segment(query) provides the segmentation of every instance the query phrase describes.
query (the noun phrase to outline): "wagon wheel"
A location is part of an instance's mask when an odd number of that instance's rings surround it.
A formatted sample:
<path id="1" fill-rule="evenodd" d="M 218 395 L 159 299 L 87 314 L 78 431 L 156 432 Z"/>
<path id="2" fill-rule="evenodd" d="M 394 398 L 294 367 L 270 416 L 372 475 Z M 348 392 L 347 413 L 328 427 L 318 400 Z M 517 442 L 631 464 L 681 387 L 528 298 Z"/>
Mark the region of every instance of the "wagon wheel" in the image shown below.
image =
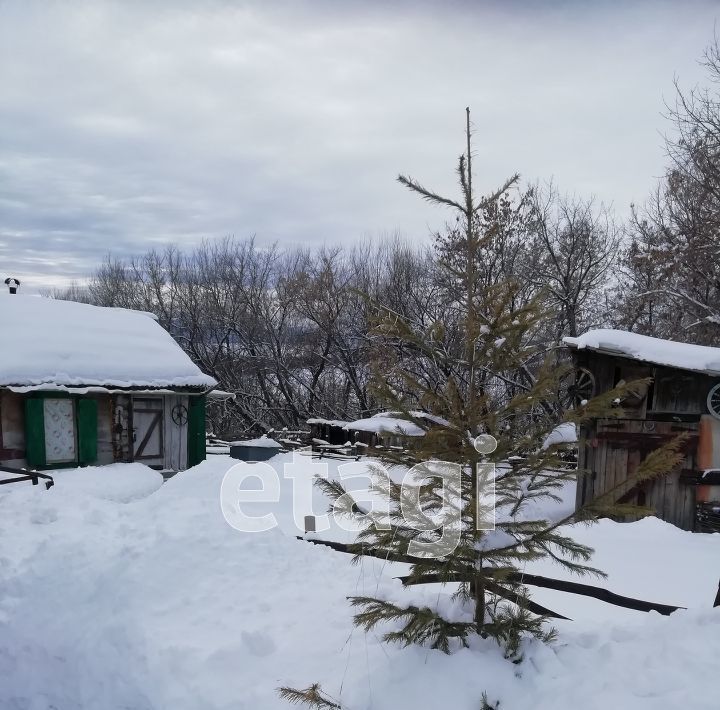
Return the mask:
<path id="1" fill-rule="evenodd" d="M 576 408 L 586 401 L 592 398 L 595 392 L 595 378 L 591 371 L 583 367 L 578 367 L 571 370 L 568 374 L 561 378 L 560 385 L 561 389 L 560 396 L 564 410 Z"/>
<path id="2" fill-rule="evenodd" d="M 182 426 L 186 424 L 188 420 L 188 411 L 186 407 L 181 404 L 176 404 L 171 411 L 171 416 L 174 423 L 178 426 Z"/>
<path id="3" fill-rule="evenodd" d="M 708 410 L 716 419 L 720 419 L 720 382 L 711 388 L 707 396 L 707 406 Z"/>

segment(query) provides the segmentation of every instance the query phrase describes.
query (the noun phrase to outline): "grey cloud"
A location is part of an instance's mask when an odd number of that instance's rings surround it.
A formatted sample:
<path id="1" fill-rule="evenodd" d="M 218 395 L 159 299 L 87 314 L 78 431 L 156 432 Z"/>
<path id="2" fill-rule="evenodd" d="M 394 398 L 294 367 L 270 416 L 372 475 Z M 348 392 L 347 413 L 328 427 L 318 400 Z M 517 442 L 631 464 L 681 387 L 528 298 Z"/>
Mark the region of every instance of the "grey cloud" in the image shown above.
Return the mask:
<path id="1" fill-rule="evenodd" d="M 462 149 L 463 108 L 473 106 L 480 184 L 489 190 L 511 172 L 520 171 L 528 179 L 555 177 L 561 189 L 594 194 L 624 213 L 632 200 L 642 200 L 664 164 L 661 142 L 663 96 L 671 97 L 674 72 L 688 85 L 702 77 L 696 60 L 711 37 L 715 11 L 711 3 L 560 3 L 539 9 L 538 3 L 257 3 L 0 2 L 0 265 L 38 285 L 85 276 L 105 253 L 130 254 L 163 242 L 190 246 L 205 237 L 258 235 L 260 242 L 310 243 L 352 241 L 364 234 L 398 230 L 422 239 L 445 218 L 393 184 L 398 171 L 412 174 L 438 189 L 454 190 L 454 158 Z"/>

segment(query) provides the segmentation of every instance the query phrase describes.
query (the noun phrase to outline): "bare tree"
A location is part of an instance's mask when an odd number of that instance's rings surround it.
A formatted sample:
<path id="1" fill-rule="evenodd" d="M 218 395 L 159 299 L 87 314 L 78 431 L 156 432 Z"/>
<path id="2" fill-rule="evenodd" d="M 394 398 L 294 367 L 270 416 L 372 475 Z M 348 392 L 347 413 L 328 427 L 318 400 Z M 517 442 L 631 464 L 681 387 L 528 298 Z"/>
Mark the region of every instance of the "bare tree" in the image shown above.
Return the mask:
<path id="1" fill-rule="evenodd" d="M 575 337 L 588 328 L 597 326 L 607 321 L 606 305 L 610 275 L 619 255 L 620 240 L 611 212 L 601 204 L 597 205 L 593 199 L 561 196 L 552 183 L 543 188 L 537 185 L 529 194 L 532 216 L 522 275 L 536 290 L 546 292 L 548 308 L 556 314 L 554 340 L 558 341 L 566 335 Z"/>
<path id="2" fill-rule="evenodd" d="M 656 335 L 715 345 L 720 338 L 720 94 L 717 89 L 720 78 L 720 51 L 717 38 L 704 54 L 703 64 L 707 71 L 709 86 L 683 91 L 676 80 L 676 101 L 668 110 L 674 131 L 666 141 L 671 164 L 660 184 L 644 208 L 636 211 L 630 225 L 631 244 L 624 258 L 626 305 L 624 312 L 626 326 Z"/>

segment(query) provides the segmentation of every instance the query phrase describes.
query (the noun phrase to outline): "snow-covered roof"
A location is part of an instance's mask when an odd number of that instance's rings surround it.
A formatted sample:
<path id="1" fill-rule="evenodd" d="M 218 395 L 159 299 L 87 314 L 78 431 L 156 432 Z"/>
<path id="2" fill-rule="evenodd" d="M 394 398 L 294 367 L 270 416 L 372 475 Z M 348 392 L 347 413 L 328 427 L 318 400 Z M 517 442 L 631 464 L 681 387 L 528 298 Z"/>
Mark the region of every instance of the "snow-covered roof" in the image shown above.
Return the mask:
<path id="1" fill-rule="evenodd" d="M 400 433 L 409 436 L 423 436 L 425 432 L 420 426 L 403 417 L 402 412 L 396 411 L 376 413 L 370 417 L 349 422 L 340 420 L 329 420 L 321 418 L 312 418 L 307 420 L 308 424 L 328 425 L 333 427 L 337 427 L 347 430 L 373 432 L 377 433 L 384 432 Z M 449 422 L 441 417 L 420 411 L 412 411 L 408 414 L 416 419 L 441 426 L 450 426 Z"/>
<path id="2" fill-rule="evenodd" d="M 130 388 L 175 390 L 180 389 L 209 389 L 217 384 L 213 378 L 203 374 L 167 332 L 148 314 L 127 309 L 99 307 L 80 303 L 30 296 L 14 295 L 0 300 L 0 331 L 4 335 L 0 356 L 0 386 L 26 391 L 30 389 L 91 388 L 123 389 Z"/>
<path id="3" fill-rule="evenodd" d="M 321 418 L 316 417 L 307 419 L 306 422 L 309 425 L 326 425 L 336 427 L 344 428 L 349 422 L 342 420 L 332 420 Z"/>
<path id="4" fill-rule="evenodd" d="M 444 427 L 451 427 L 449 421 L 439 416 L 423 411 L 408 411 L 409 416 L 415 419 L 426 421 L 426 422 Z M 391 411 L 389 412 L 381 412 L 373 415 L 373 418 L 389 418 L 387 417 L 403 419 L 403 413 L 399 411 Z"/>
<path id="5" fill-rule="evenodd" d="M 346 424 L 344 428 L 348 430 L 381 433 L 381 432 L 394 433 L 416 437 L 423 436 L 425 432 L 421 427 L 406 419 L 397 418 L 389 416 L 379 415 L 375 415 L 371 417 L 357 420 Z"/>
<path id="6" fill-rule="evenodd" d="M 230 442 L 230 446 L 261 448 L 282 448 L 282 444 L 275 440 L 265 435 L 261 437 L 248 440 L 241 440 Z"/>
<path id="7" fill-rule="evenodd" d="M 419 437 L 425 435 L 425 430 L 413 422 L 403 418 L 401 412 L 381 412 L 370 417 L 347 423 L 344 428 L 348 430 L 372 432 L 378 433 L 383 432 L 397 433 L 409 436 Z M 408 414 L 418 420 L 422 420 L 441 426 L 449 426 L 449 422 L 443 418 L 420 411 L 412 411 Z"/>
<path id="8" fill-rule="evenodd" d="M 607 329 L 590 330 L 580 337 L 565 337 L 562 341 L 571 348 L 586 349 L 658 365 L 662 365 L 716 376 L 720 375 L 720 348 L 709 347 L 665 340 L 619 330 Z"/>

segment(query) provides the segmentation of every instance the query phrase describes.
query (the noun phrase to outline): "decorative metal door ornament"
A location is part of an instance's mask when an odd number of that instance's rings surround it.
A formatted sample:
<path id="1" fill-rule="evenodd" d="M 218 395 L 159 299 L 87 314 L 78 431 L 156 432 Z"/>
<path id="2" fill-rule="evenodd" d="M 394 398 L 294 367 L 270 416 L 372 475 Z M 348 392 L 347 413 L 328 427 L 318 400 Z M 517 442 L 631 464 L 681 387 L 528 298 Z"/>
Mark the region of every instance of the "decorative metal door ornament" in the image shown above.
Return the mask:
<path id="1" fill-rule="evenodd" d="M 187 423 L 188 419 L 188 410 L 186 406 L 182 404 L 177 404 L 172 408 L 171 413 L 171 417 L 173 422 L 178 426 L 183 426 Z"/>

